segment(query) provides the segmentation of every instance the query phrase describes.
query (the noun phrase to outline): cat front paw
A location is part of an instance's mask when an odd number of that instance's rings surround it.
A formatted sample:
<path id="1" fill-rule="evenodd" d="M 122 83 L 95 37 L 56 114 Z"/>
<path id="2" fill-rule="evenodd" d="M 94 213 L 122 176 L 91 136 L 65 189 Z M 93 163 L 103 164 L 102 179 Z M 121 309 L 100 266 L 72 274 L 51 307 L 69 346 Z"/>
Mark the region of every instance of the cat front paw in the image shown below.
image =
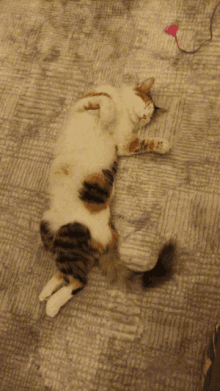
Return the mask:
<path id="1" fill-rule="evenodd" d="M 168 152 L 169 152 L 170 149 L 170 145 L 168 141 L 164 139 L 163 138 L 159 145 L 158 150 L 159 153 L 164 154 Z"/>
<path id="2" fill-rule="evenodd" d="M 162 138 L 155 138 L 147 140 L 146 139 L 146 143 L 147 149 L 151 152 L 153 152 L 161 154 L 166 154 L 170 149 L 170 145 L 168 141 Z"/>
<path id="3" fill-rule="evenodd" d="M 46 309 L 46 315 L 50 317 L 55 317 L 58 313 L 60 309 L 60 306 L 56 299 L 55 295 L 51 297 L 50 297 L 48 301 L 47 300 Z"/>

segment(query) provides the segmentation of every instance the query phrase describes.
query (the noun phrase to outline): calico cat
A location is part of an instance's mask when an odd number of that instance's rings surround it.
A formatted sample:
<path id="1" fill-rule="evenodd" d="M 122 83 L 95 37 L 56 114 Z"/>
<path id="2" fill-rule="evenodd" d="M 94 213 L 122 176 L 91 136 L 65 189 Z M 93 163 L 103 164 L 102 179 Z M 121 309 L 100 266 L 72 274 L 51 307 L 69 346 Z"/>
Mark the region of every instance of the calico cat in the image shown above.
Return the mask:
<path id="1" fill-rule="evenodd" d="M 39 296 L 40 301 L 47 300 L 46 314 L 53 318 L 59 311 L 60 307 L 73 297 L 73 292 L 82 289 L 86 283 L 89 270 L 98 262 L 103 271 L 112 282 L 115 278 L 126 282 L 131 272 L 120 261 L 117 251 L 117 233 L 111 220 L 110 206 L 114 193 L 114 181 L 117 170 L 118 157 L 147 152 L 155 152 L 163 154 L 169 151 L 169 145 L 166 140 L 159 138 L 140 139 L 137 132 L 145 125 L 149 123 L 153 114 L 157 109 L 150 97 L 149 92 L 154 82 L 152 77 L 139 85 L 132 86 L 124 85 L 118 88 L 108 85 L 99 87 L 72 106 L 59 136 L 55 149 L 55 156 L 51 168 L 49 183 L 49 209 L 44 213 L 40 226 L 40 233 L 45 248 L 51 251 L 54 255 L 58 271 L 48 282 Z"/>

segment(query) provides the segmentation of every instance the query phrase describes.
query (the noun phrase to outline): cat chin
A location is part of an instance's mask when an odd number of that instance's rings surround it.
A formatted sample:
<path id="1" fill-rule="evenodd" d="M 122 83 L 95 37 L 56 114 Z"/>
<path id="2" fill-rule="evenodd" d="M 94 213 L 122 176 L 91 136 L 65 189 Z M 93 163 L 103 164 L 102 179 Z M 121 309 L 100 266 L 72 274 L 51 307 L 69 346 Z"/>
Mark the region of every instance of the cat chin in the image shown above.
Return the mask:
<path id="1" fill-rule="evenodd" d="M 140 121 L 139 126 L 139 128 L 142 128 L 148 124 L 149 124 L 150 120 L 151 119 L 147 120 L 144 120 Z"/>
<path id="2" fill-rule="evenodd" d="M 137 122 L 141 124 L 142 127 L 150 122 L 154 112 L 154 107 L 153 103 L 151 103 L 143 110 L 135 110 L 134 113 L 135 122 Z"/>

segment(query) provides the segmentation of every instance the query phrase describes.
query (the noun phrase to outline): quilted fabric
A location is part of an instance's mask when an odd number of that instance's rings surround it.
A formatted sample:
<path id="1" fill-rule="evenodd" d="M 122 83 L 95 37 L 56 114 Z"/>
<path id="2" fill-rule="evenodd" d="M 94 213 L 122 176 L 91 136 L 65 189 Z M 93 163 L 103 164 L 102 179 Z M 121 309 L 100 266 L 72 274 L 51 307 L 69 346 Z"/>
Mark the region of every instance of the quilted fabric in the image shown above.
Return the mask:
<path id="1" fill-rule="evenodd" d="M 220 264 L 220 151 L 219 113 L 220 95 L 220 5 L 213 16 L 213 38 L 194 54 L 183 53 L 178 48 L 174 37 L 165 33 L 171 24 L 179 25 L 177 35 L 180 48 L 192 52 L 210 37 L 210 19 L 217 2 L 213 0 L 96 0 L 1 0 L 0 5 L 0 68 L 1 218 L 0 353 L 0 391 L 111 391 L 135 391 L 140 389 L 150 391 L 194 391 L 200 389 L 201 363 L 206 334 L 219 319 Z M 135 270 L 149 270 L 155 264 L 160 247 L 171 238 L 177 243 L 173 277 L 169 281 L 152 289 L 126 294 L 108 285 L 98 268 L 93 268 L 88 285 L 67 304 L 53 320 L 45 316 L 45 304 L 39 303 L 38 294 L 55 269 L 53 260 L 43 249 L 39 236 L 39 223 L 46 206 L 46 189 L 53 147 L 68 106 L 83 96 L 85 91 L 104 82 L 116 85 L 125 80 L 141 81 L 147 77 L 155 77 L 155 82 L 151 92 L 156 105 L 168 109 L 168 113 L 159 115 L 145 130 L 149 136 L 165 137 L 171 144 L 172 152 L 163 156 L 150 154 L 120 159 L 113 210 L 114 222 L 120 236 L 120 251 L 123 261 Z"/>

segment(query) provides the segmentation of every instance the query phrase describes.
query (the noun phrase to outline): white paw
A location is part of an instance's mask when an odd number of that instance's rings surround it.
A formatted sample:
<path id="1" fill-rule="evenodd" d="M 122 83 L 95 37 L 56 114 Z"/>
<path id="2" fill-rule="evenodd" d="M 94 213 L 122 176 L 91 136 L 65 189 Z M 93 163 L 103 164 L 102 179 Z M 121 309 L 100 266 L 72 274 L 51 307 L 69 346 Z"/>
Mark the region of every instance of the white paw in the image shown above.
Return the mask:
<path id="1" fill-rule="evenodd" d="M 58 301 L 57 303 L 56 295 L 51 296 L 47 302 L 46 307 L 46 315 L 50 317 L 55 317 L 59 311 L 60 310 L 60 306 Z"/>
<path id="2" fill-rule="evenodd" d="M 41 302 L 47 300 L 52 294 L 54 292 L 58 289 L 64 284 L 64 280 L 61 278 L 57 278 L 57 274 L 55 274 L 47 283 L 43 289 L 39 296 L 39 299 Z"/>
<path id="3" fill-rule="evenodd" d="M 155 137 L 154 148 L 153 152 L 160 153 L 158 154 L 163 154 L 167 153 L 170 149 L 170 145 L 168 141 L 162 138 L 158 138 L 156 139 Z"/>
<path id="4" fill-rule="evenodd" d="M 165 153 L 169 152 L 170 148 L 170 145 L 168 141 L 167 140 L 163 140 L 162 149 L 161 148 L 161 153 L 165 154 Z"/>
<path id="5" fill-rule="evenodd" d="M 48 300 L 46 306 L 46 314 L 51 317 L 54 317 L 59 311 L 62 306 L 66 304 L 68 300 L 69 300 L 73 297 L 72 294 L 73 287 L 70 283 L 70 285 L 62 287 L 62 288 L 51 296 Z"/>
<path id="6" fill-rule="evenodd" d="M 49 289 L 46 285 L 41 292 L 39 296 L 39 301 L 41 301 L 41 302 L 46 300 L 50 297 L 52 293 L 51 289 Z"/>

